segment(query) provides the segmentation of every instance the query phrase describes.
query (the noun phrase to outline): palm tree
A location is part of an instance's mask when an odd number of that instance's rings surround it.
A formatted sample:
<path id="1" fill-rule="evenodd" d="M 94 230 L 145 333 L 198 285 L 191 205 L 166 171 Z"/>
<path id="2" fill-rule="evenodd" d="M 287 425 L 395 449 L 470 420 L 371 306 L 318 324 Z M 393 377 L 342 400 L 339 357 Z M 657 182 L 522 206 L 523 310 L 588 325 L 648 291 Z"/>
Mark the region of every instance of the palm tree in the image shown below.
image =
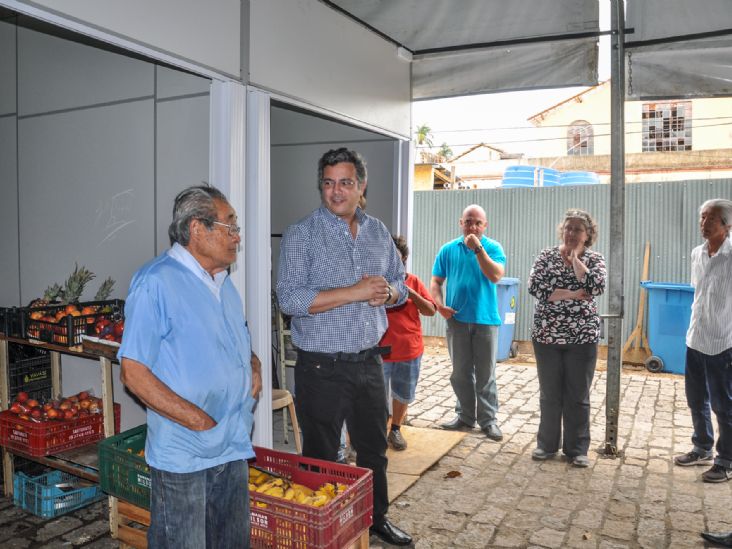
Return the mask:
<path id="1" fill-rule="evenodd" d="M 432 147 L 433 145 L 431 138 L 432 136 L 431 129 L 427 124 L 422 124 L 416 128 L 415 133 L 416 141 L 418 146 L 423 146 Z"/>
<path id="2" fill-rule="evenodd" d="M 440 147 L 440 148 L 437 154 L 443 161 L 447 161 L 448 160 L 453 156 L 453 152 L 446 142 L 444 142 Z"/>

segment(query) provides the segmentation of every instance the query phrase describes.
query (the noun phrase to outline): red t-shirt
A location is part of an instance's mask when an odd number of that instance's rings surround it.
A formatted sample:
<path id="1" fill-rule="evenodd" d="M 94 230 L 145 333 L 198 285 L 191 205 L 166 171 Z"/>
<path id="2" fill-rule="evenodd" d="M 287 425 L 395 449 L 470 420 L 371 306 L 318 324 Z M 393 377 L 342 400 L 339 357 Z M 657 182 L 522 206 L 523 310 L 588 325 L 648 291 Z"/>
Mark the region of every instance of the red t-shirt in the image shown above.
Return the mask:
<path id="1" fill-rule="evenodd" d="M 391 353 L 383 357 L 384 361 L 391 362 L 399 362 L 412 360 L 422 355 L 424 349 L 420 316 L 419 310 L 410 297 L 403 305 L 386 309 L 389 326 L 380 343 L 381 346 L 391 346 Z M 427 289 L 416 275 L 407 272 L 405 284 L 430 302 L 435 304 Z"/>

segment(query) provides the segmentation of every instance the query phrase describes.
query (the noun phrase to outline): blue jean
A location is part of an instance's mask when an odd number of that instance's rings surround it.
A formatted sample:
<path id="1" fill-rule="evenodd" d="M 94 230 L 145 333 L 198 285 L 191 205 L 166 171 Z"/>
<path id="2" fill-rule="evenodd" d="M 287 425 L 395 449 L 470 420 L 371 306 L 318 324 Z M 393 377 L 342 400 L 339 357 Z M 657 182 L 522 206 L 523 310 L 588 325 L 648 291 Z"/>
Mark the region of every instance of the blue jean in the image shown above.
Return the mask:
<path id="1" fill-rule="evenodd" d="M 497 423 L 498 400 L 496 380 L 497 326 L 467 323 L 460 322 L 452 318 L 447 320 L 447 341 L 453 369 L 450 380 L 457 399 L 455 410 L 461 421 L 468 425 L 475 425 L 476 419 L 481 429 Z"/>
<path id="2" fill-rule="evenodd" d="M 422 355 L 414 359 L 400 362 L 383 362 L 383 369 L 387 400 L 390 406 L 390 415 L 391 413 L 391 399 L 395 399 L 404 404 L 410 404 L 415 400 L 416 392 L 416 388 L 419 376 Z"/>
<path id="3" fill-rule="evenodd" d="M 248 486 L 248 464 L 244 461 L 238 460 L 193 473 L 171 473 L 150 467 L 151 477 L 151 524 L 148 530 L 148 544 L 150 549 L 166 548 L 187 549 L 231 549 L 235 548 L 250 549 L 250 528 Z"/>
<path id="4" fill-rule="evenodd" d="M 714 445 L 714 432 L 710 409 L 716 414 L 719 433 L 716 446 L 717 454 L 714 463 L 732 469 L 732 349 L 728 349 L 720 354 L 711 356 L 687 347 L 685 380 L 687 403 L 690 409 L 694 431 L 692 441 L 695 451 L 702 455 L 711 456 Z"/>

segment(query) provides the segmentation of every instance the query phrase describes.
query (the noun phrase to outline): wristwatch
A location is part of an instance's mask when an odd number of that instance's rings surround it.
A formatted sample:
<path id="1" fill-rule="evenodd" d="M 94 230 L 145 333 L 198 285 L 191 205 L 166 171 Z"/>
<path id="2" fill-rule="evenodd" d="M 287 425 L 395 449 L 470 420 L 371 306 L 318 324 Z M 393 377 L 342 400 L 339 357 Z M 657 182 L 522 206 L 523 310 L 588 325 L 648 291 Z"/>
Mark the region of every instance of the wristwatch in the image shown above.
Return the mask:
<path id="1" fill-rule="evenodd" d="M 474 249 L 474 253 L 477 255 L 481 253 L 480 252 L 484 250 L 483 246 L 481 245 L 480 245 Z"/>
<path id="2" fill-rule="evenodd" d="M 389 303 L 392 299 L 393 295 L 392 289 L 390 285 L 388 285 L 387 288 L 387 298 L 385 302 L 385 303 Z"/>

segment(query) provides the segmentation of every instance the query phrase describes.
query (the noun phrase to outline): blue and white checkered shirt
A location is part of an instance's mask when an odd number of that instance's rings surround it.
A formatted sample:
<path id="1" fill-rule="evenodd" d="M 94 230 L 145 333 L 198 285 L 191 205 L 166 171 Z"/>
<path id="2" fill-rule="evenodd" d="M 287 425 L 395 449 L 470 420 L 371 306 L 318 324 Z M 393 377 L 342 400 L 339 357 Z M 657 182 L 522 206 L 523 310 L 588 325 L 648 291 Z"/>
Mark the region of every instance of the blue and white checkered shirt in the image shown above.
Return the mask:
<path id="1" fill-rule="evenodd" d="M 281 246 L 277 290 L 281 310 L 292 317 L 291 329 L 293 344 L 304 351 L 327 353 L 355 353 L 377 346 L 388 325 L 385 307 L 372 307 L 366 302 L 355 302 L 311 315 L 308 311 L 320 291 L 355 285 L 364 275 L 383 276 L 399 293 L 398 305 L 404 303 L 407 297 L 404 267 L 388 230 L 381 221 L 366 214 L 360 208 L 355 212 L 359 226 L 357 238 L 353 239 L 347 223 L 322 206 L 304 219 L 290 226 L 285 233 Z"/>

